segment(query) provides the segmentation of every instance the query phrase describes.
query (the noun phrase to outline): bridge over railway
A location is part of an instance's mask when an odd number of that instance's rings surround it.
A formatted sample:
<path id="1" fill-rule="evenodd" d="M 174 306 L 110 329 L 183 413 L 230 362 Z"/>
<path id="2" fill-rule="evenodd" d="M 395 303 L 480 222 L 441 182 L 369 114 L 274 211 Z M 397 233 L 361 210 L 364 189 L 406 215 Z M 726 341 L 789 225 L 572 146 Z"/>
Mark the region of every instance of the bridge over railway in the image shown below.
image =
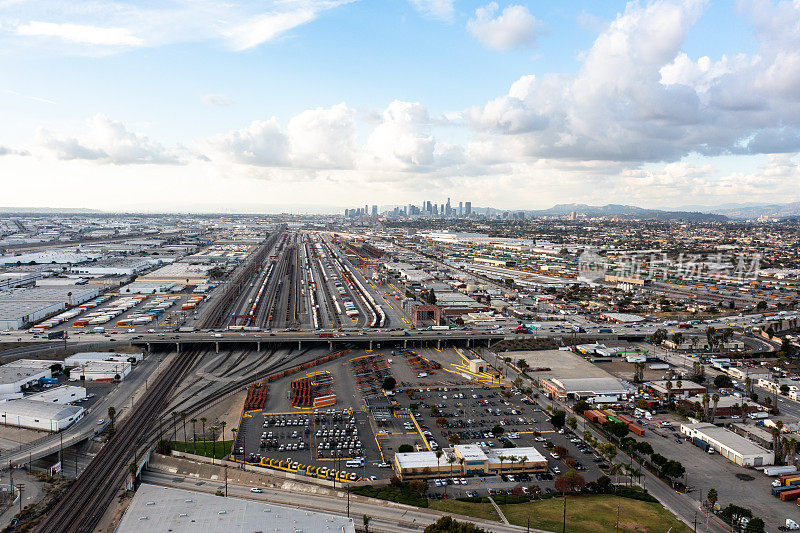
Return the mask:
<path id="1" fill-rule="evenodd" d="M 212 348 L 218 352 L 222 349 L 250 346 L 260 351 L 263 346 L 297 346 L 298 350 L 306 346 L 325 344 L 331 350 L 343 345 L 363 347 L 373 349 L 382 346 L 410 347 L 419 346 L 435 346 L 439 348 L 450 345 L 458 345 L 467 347 L 488 346 L 509 337 L 503 334 L 483 332 L 457 331 L 396 331 L 374 332 L 340 332 L 322 336 L 316 332 L 299 332 L 263 333 L 239 332 L 213 333 L 183 333 L 171 335 L 144 335 L 129 339 L 130 345 L 146 347 L 149 352 L 158 347 L 174 348 L 179 352 L 186 347 L 197 348 Z"/>

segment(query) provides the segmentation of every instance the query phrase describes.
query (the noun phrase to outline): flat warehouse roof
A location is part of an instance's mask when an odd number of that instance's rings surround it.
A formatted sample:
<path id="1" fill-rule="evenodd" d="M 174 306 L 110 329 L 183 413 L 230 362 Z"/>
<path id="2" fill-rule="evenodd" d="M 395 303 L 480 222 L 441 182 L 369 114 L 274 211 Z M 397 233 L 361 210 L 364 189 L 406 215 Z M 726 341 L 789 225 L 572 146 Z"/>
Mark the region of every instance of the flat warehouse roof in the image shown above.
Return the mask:
<path id="1" fill-rule="evenodd" d="M 269 503 L 230 497 L 223 497 L 181 489 L 157 486 L 143 483 L 136 492 L 116 530 L 117 533 L 141 533 L 143 529 L 154 531 L 168 531 L 176 533 L 251 533 L 256 531 L 283 533 L 310 532 L 355 533 L 355 527 L 352 519 L 333 515 L 280 506 Z"/>
<path id="2" fill-rule="evenodd" d="M 83 407 L 59 404 L 42 401 L 26 399 L 15 399 L 0 403 L 0 413 L 4 413 L 9 417 L 15 416 L 36 417 L 43 419 L 58 420 L 62 420 L 79 414 L 84 411 Z"/>
<path id="3" fill-rule="evenodd" d="M 772 452 L 758 445 L 746 438 L 724 428 L 718 427 L 713 424 L 683 424 L 688 427 L 701 434 L 719 443 L 743 456 L 772 454 Z"/>

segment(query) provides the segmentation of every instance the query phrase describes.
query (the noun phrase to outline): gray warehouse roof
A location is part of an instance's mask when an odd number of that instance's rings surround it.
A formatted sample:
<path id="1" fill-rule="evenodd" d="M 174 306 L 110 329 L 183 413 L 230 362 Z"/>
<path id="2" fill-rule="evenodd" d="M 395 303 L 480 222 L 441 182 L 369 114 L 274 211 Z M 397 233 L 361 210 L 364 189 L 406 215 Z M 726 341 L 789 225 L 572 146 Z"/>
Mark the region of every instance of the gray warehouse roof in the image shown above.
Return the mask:
<path id="1" fill-rule="evenodd" d="M 308 532 L 355 533 L 354 522 L 350 519 L 337 516 L 237 498 L 223 497 L 181 489 L 141 484 L 117 528 L 115 533 L 140 533 L 144 530 L 153 531 L 169 531 L 175 533 L 252 533 L 258 531 L 284 533 Z"/>
<path id="2" fill-rule="evenodd" d="M 34 400 L 24 399 L 15 399 L 0 403 L 0 411 L 10 417 L 18 415 L 53 420 L 62 420 L 79 414 L 84 411 L 84 407 L 57 404 Z"/>

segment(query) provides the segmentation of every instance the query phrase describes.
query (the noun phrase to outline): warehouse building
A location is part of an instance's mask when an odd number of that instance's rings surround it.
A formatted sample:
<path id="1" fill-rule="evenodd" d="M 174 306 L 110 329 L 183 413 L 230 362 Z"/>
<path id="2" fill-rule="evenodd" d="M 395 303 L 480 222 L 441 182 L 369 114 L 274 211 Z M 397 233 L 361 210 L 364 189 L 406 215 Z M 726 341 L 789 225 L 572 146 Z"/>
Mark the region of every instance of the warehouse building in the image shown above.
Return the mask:
<path id="1" fill-rule="evenodd" d="M 72 355 L 65 358 L 64 363 L 64 367 L 75 367 L 83 365 L 90 362 L 99 361 L 115 362 L 119 363 L 130 362 L 141 362 L 143 358 L 143 353 L 97 352 L 81 352 Z"/>
<path id="2" fill-rule="evenodd" d="M 87 397 L 86 388 L 70 385 L 65 385 L 29 395 L 24 399 L 56 404 L 66 404 L 77 401 L 81 401 Z"/>
<path id="3" fill-rule="evenodd" d="M 76 274 L 95 275 L 113 275 L 130 276 L 145 271 L 154 264 L 151 260 L 134 257 L 116 257 L 74 266 L 72 267 L 71 272 Z"/>
<path id="4" fill-rule="evenodd" d="M 54 286 L 52 287 L 39 287 L 23 288 L 0 292 L 0 330 L 17 330 L 39 321 L 64 309 L 68 306 L 74 306 L 85 302 L 99 295 L 99 289 L 95 287 L 81 286 Z"/>
<path id="5" fill-rule="evenodd" d="M 175 533 L 218 533 L 247 532 L 294 533 L 303 532 L 336 533 L 355 533 L 355 525 L 351 518 L 240 498 L 218 496 L 211 494 L 142 483 L 137 490 L 115 531 L 119 533 L 141 533 L 143 529 L 151 531 L 169 531 Z"/>
<path id="6" fill-rule="evenodd" d="M 649 382 L 649 393 L 657 396 L 661 398 L 667 398 L 668 396 L 674 398 L 680 397 L 701 396 L 707 392 L 707 388 L 694 382 L 687 380 L 676 379 L 669 381 L 665 380 L 653 381 Z"/>
<path id="7" fill-rule="evenodd" d="M 107 382 L 123 380 L 130 372 L 132 368 L 131 363 L 126 361 L 89 361 L 69 370 L 69 381 L 102 381 Z"/>
<path id="8" fill-rule="evenodd" d="M 13 426 L 53 432 L 57 432 L 65 429 L 84 416 L 85 411 L 84 407 L 57 404 L 27 399 L 15 399 L 0 403 L 0 423 Z"/>
<path id="9" fill-rule="evenodd" d="M 565 378 L 552 377 L 540 381 L 541 389 L 552 397 L 563 400 L 567 399 L 574 400 L 582 399 L 594 403 L 613 403 L 626 399 L 628 395 L 635 390 L 623 380 L 613 377 Z"/>
<path id="10" fill-rule="evenodd" d="M 694 424 L 681 424 L 681 433 L 691 439 L 698 439 L 707 444 L 715 451 L 737 465 L 748 467 L 756 467 L 772 465 L 775 461 L 773 452 L 751 441 L 744 437 L 726 429 L 707 423 L 696 423 Z"/>
<path id="11" fill-rule="evenodd" d="M 39 383 L 42 378 L 48 378 L 52 377 L 52 370 L 48 367 L 30 367 L 19 365 L 13 363 L 6 365 L 0 366 L 0 396 L 19 393 L 30 387 Z"/>
<path id="12" fill-rule="evenodd" d="M 475 444 L 456 445 L 452 448 L 444 451 L 443 455 L 437 460 L 435 452 L 425 451 L 395 454 L 394 465 L 396 473 L 401 480 L 472 475 L 488 475 L 501 473 L 535 473 L 547 471 L 547 460 L 534 447 L 521 447 L 510 449 L 496 449 Z M 455 457 L 456 461 L 452 465 L 448 463 L 448 457 Z M 522 457 L 525 462 L 519 462 Z M 462 465 L 460 459 L 465 460 Z"/>
<path id="13" fill-rule="evenodd" d="M 180 283 L 184 283 L 188 285 L 196 285 L 206 283 L 208 279 L 208 271 L 214 267 L 207 265 L 197 265 L 186 263 L 172 263 L 164 266 L 156 270 L 141 277 L 140 280 L 147 281 L 155 281 Z"/>

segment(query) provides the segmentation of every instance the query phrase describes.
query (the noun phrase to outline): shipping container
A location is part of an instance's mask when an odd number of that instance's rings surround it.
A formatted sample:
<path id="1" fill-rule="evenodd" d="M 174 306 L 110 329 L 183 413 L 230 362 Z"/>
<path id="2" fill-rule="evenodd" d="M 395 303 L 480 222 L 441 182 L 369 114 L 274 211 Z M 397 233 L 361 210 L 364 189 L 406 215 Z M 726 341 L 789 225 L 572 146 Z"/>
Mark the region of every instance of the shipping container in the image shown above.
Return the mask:
<path id="1" fill-rule="evenodd" d="M 779 493 L 779 498 L 783 501 L 790 501 L 797 500 L 800 495 L 800 488 L 795 488 L 795 489 Z"/>

